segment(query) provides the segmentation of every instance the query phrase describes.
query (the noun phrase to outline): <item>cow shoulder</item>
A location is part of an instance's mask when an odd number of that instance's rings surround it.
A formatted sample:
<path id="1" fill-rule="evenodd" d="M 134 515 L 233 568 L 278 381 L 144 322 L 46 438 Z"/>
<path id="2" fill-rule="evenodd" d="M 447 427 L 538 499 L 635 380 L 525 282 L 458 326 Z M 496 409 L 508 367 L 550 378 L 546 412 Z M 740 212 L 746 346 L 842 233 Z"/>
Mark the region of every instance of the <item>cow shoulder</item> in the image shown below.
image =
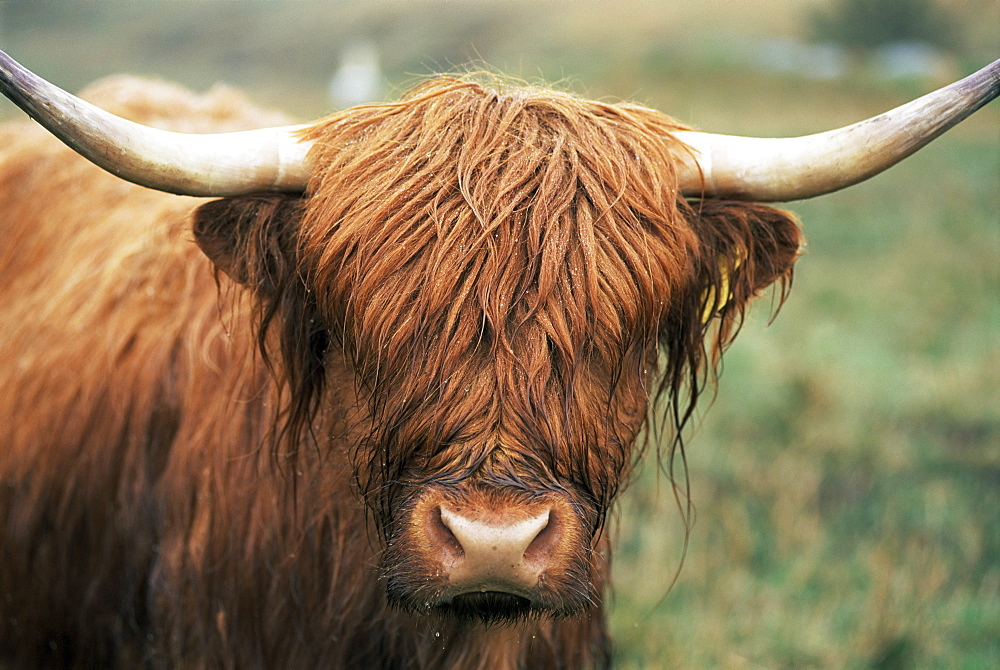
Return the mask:
<path id="1" fill-rule="evenodd" d="M 160 80 L 124 75 L 116 75 L 97 80 L 81 91 L 80 97 L 114 114 L 145 125 L 178 132 L 225 132 L 284 125 L 293 122 L 284 113 L 258 107 L 242 92 L 224 85 L 216 85 L 205 93 L 197 93 L 177 84 Z"/>

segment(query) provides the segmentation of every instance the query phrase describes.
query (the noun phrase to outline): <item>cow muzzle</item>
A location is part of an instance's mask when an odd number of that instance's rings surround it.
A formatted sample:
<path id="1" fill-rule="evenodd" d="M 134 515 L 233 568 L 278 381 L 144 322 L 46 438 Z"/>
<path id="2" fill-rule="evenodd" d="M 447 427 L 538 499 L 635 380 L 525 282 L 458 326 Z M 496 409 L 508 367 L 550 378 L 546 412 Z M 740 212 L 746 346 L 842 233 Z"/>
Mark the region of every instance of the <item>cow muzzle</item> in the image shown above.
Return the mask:
<path id="1" fill-rule="evenodd" d="M 489 622 L 515 619 L 529 614 L 572 615 L 586 608 L 596 597 L 593 585 L 596 568 L 590 533 L 569 496 L 551 493 L 531 498 L 499 489 L 454 491 L 440 486 L 421 493 L 404 515 L 402 526 L 388 549 L 386 565 L 390 598 L 410 611 L 432 611 L 462 618 L 478 619 Z"/>

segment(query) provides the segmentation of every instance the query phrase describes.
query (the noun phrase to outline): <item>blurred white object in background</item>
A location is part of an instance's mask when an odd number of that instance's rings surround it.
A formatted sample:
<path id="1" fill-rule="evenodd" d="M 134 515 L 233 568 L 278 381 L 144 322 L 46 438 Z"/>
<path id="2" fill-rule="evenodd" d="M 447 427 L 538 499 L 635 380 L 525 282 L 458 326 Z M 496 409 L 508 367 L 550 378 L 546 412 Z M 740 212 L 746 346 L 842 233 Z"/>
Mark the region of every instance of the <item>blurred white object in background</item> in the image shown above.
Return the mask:
<path id="1" fill-rule="evenodd" d="M 328 100 L 339 109 L 374 101 L 383 89 L 383 78 L 379 64 L 378 54 L 374 45 L 369 41 L 353 43 L 347 46 L 342 53 L 339 67 L 331 79 L 328 90 Z"/>

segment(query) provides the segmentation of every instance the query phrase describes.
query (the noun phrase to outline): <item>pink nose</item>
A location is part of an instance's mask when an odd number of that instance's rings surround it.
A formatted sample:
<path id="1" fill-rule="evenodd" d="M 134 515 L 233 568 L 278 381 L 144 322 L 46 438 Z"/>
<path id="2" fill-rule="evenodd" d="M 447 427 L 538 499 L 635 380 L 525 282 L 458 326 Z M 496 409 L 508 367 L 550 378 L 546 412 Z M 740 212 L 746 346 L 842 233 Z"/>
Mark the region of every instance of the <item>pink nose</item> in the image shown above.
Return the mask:
<path id="1" fill-rule="evenodd" d="M 561 540 L 561 523 L 555 509 L 548 506 L 533 509 L 511 508 L 492 513 L 459 511 L 442 502 L 432 513 L 427 532 L 432 548 L 452 587 L 463 592 L 498 591 L 527 596 L 554 560 L 554 552 Z"/>

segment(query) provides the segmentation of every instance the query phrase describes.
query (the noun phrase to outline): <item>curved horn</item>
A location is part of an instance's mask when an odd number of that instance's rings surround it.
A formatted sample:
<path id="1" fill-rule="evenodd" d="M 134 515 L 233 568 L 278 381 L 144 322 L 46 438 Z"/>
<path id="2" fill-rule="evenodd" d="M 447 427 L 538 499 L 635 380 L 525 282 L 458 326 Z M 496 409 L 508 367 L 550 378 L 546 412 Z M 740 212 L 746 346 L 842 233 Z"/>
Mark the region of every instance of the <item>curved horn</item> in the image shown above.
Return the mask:
<path id="1" fill-rule="evenodd" d="M 729 136 L 681 130 L 672 134 L 692 151 L 682 159 L 679 171 L 681 193 L 689 197 L 719 197 L 766 202 L 803 199 L 835 191 L 872 177 L 916 151 L 996 97 L 1000 94 L 1000 59 L 974 74 L 886 113 L 836 130 L 802 137 L 774 139 Z"/>
<path id="2" fill-rule="evenodd" d="M 304 126 L 292 126 L 216 134 L 192 134 L 171 132 L 148 127 L 117 117 L 58 88 L 24 68 L 0 50 L 0 91 L 71 148 L 104 169 L 126 180 L 154 189 L 183 195 L 204 196 L 229 196 L 262 191 L 304 191 L 310 173 L 307 155 L 311 143 L 299 141 L 297 134 Z"/>

